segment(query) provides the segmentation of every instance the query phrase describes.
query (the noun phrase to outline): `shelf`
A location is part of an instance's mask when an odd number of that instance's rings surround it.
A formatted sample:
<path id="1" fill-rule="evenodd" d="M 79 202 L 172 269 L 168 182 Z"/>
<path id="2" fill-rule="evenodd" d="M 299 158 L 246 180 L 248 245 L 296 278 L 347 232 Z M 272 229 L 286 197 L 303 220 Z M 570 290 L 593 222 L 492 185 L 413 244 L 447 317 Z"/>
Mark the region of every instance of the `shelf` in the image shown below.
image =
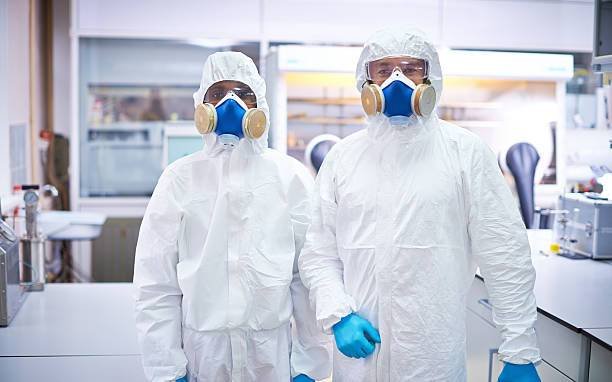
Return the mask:
<path id="1" fill-rule="evenodd" d="M 304 145 L 305 146 L 298 145 L 300 146 L 287 146 L 287 150 L 290 151 L 304 151 L 306 150 L 306 146 Z"/>
<path id="2" fill-rule="evenodd" d="M 142 149 L 142 148 L 154 150 L 163 148 L 164 147 L 160 144 L 148 142 L 140 142 L 118 141 L 88 141 L 87 147 L 91 149 L 124 149 L 131 148 Z"/>
<path id="3" fill-rule="evenodd" d="M 437 106 L 439 108 L 456 108 L 477 109 L 489 109 L 494 110 L 501 109 L 502 105 L 498 103 L 488 102 L 453 102 L 449 103 L 444 103 Z"/>
<path id="4" fill-rule="evenodd" d="M 293 98 L 288 98 L 287 101 L 293 103 L 305 103 L 321 105 L 356 105 L 361 106 L 361 102 L 360 98 L 315 98 L 295 97 Z M 493 109 L 491 110 L 501 109 L 502 105 L 498 103 L 488 102 L 453 102 L 449 103 L 445 103 L 438 105 L 438 108 L 458 108 L 481 109 Z"/>
<path id="5" fill-rule="evenodd" d="M 320 105 L 337 105 L 341 106 L 348 105 L 357 105 L 361 106 L 361 100 L 358 98 L 288 98 L 286 102 L 297 103 L 306 103 Z"/>
<path id="6" fill-rule="evenodd" d="M 98 124 L 88 123 L 88 131 L 130 131 L 134 132 L 139 131 L 146 131 L 152 128 L 160 127 L 164 126 L 168 122 L 164 121 L 135 121 L 131 122 L 124 122 L 102 123 Z"/>
<path id="7" fill-rule="evenodd" d="M 468 128 L 475 127 L 473 128 L 478 128 L 482 127 L 487 128 L 496 128 L 504 126 L 503 122 L 499 121 L 491 121 L 469 120 L 446 120 L 447 122 L 455 124 L 461 127 Z"/>
<path id="8" fill-rule="evenodd" d="M 296 122 L 308 124 L 331 125 L 363 125 L 366 121 L 365 117 L 344 118 L 326 117 L 310 117 L 300 114 L 298 115 L 288 117 L 288 121 L 292 122 Z"/>

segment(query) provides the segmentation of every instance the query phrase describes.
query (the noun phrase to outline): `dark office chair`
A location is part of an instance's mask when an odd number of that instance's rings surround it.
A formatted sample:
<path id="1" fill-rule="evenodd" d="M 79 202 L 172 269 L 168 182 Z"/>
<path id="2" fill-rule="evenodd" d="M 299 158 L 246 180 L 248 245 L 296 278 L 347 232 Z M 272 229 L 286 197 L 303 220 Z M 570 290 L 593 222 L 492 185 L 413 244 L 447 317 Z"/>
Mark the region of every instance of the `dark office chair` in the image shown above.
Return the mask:
<path id="1" fill-rule="evenodd" d="M 335 135 L 327 134 L 323 134 L 325 135 L 320 135 L 312 139 L 309 143 L 305 151 L 305 156 L 306 162 L 310 164 L 315 170 L 317 174 L 321 166 L 325 157 L 329 152 L 334 145 L 341 139 Z"/>
<path id="2" fill-rule="evenodd" d="M 534 146 L 528 143 L 523 142 L 512 145 L 508 150 L 506 156 L 506 163 L 515 181 L 520 204 L 521 215 L 527 228 L 539 228 L 534 226 L 534 214 L 535 210 L 534 191 L 535 170 L 540 158 L 538 153 Z"/>

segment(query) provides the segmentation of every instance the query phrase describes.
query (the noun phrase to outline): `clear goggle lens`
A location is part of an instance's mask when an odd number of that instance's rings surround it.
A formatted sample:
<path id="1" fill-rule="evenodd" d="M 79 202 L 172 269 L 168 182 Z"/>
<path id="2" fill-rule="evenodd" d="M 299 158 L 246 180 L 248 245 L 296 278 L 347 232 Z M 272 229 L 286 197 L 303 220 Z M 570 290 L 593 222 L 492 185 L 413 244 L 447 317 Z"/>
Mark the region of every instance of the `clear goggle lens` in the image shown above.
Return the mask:
<path id="1" fill-rule="evenodd" d="M 380 84 L 386 80 L 393 72 L 398 67 L 404 75 L 415 82 L 427 78 L 429 74 L 428 65 L 426 60 L 405 56 L 399 56 L 397 57 L 386 57 L 366 63 L 366 71 L 367 79 L 375 83 Z"/>
<path id="2" fill-rule="evenodd" d="M 215 105 L 225 97 L 230 90 L 243 101 L 250 108 L 257 108 L 257 97 L 251 88 L 247 85 L 238 81 L 220 81 L 213 84 L 207 91 L 204 97 L 204 102 Z"/>

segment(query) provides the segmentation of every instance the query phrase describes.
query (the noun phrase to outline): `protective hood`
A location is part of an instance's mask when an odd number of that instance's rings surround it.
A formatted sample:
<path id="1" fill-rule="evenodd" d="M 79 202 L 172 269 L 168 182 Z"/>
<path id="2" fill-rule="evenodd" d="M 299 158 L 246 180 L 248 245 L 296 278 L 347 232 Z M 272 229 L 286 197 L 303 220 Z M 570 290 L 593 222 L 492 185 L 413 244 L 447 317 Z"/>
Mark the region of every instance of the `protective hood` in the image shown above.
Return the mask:
<path id="1" fill-rule="evenodd" d="M 356 86 L 359 92 L 367 81 L 366 70 L 366 63 L 386 57 L 404 55 L 426 60 L 429 65 L 429 79 L 436 92 L 436 107 L 440 99 L 442 92 L 442 72 L 438 55 L 434 46 L 422 31 L 412 28 L 387 28 L 374 33 L 365 43 L 356 68 Z M 435 108 L 428 118 L 421 118 L 414 115 L 395 126 L 391 126 L 389 118 L 381 115 L 368 119 L 368 134 L 378 140 L 385 137 L 391 137 L 402 141 L 411 140 L 425 131 L 427 126 L 435 127 L 437 119 Z"/>
<path id="2" fill-rule="evenodd" d="M 241 139 L 236 151 L 248 155 L 260 154 L 268 147 L 269 115 L 269 108 L 265 97 L 266 89 L 265 83 L 263 79 L 259 74 L 255 65 L 251 58 L 239 52 L 218 52 L 209 56 L 204 64 L 200 86 L 198 90 L 193 94 L 194 103 L 194 107 L 202 103 L 208 88 L 217 82 L 224 80 L 239 81 L 244 83 L 250 87 L 256 95 L 258 108 L 263 109 L 268 120 L 265 133 L 260 138 L 255 140 L 251 139 Z M 223 151 L 223 146 L 218 140 L 217 134 L 213 133 L 204 135 L 204 151 L 207 155 L 214 156 Z"/>

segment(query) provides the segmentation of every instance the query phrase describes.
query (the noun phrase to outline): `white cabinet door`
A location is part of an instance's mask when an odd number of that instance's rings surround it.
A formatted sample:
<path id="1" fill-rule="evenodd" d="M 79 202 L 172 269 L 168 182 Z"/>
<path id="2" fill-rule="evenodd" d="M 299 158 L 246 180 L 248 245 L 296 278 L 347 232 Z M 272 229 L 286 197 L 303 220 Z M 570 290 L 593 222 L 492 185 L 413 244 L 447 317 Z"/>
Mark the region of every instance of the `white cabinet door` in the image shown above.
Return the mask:
<path id="1" fill-rule="evenodd" d="M 542 382 L 571 382 L 574 381 L 562 373 L 545 362 L 541 362 L 537 367 L 538 373 Z"/>
<path id="2" fill-rule="evenodd" d="M 535 327 L 542 358 L 548 363 L 558 369 L 564 374 L 569 376 L 573 380 L 579 380 L 583 367 L 581 357 L 583 350 L 583 336 L 538 312 L 538 318 Z"/>
<path id="3" fill-rule="evenodd" d="M 54 382 L 101 382 L 118 381 L 145 382 L 146 380 L 141 362 L 141 357 L 137 355 L 125 356 L 115 355 L 107 356 L 77 356 L 55 357 L 0 357 L 0 381 L 23 382 L 37 381 Z"/>
<path id="4" fill-rule="evenodd" d="M 440 10 L 439 1 L 423 0 L 387 0 L 379 2 L 368 0 L 262 0 L 262 26 L 264 35 L 271 41 L 286 41 L 331 42 L 363 44 L 364 40 L 375 31 L 390 25 L 405 25 L 409 24 L 423 30 L 435 43 L 439 43 L 439 30 Z"/>
<path id="5" fill-rule="evenodd" d="M 593 46 L 593 26 L 594 10 L 592 2 L 547 1 L 469 0 L 445 0 L 443 6 L 442 43 L 447 46 L 460 48 L 555 51 L 575 51 L 590 52 Z"/>
<path id="6" fill-rule="evenodd" d="M 591 347 L 590 369 L 589 376 L 589 382 L 609 382 L 612 378 L 612 351 L 608 350 L 596 343 L 592 342 Z"/>
<path id="7" fill-rule="evenodd" d="M 467 331 L 467 365 L 468 381 L 473 382 L 488 382 L 493 361 L 497 359 L 497 348 L 500 343 L 500 337 L 497 330 L 478 315 L 468 309 L 466 317 Z"/>
<path id="8" fill-rule="evenodd" d="M 222 38 L 253 41 L 260 39 L 260 1 L 226 0 L 221 1 L 209 0 L 170 0 L 75 0 L 76 20 L 75 32 L 83 34 L 101 36 L 138 37 L 165 38 L 170 37 L 192 39 L 211 39 Z"/>

